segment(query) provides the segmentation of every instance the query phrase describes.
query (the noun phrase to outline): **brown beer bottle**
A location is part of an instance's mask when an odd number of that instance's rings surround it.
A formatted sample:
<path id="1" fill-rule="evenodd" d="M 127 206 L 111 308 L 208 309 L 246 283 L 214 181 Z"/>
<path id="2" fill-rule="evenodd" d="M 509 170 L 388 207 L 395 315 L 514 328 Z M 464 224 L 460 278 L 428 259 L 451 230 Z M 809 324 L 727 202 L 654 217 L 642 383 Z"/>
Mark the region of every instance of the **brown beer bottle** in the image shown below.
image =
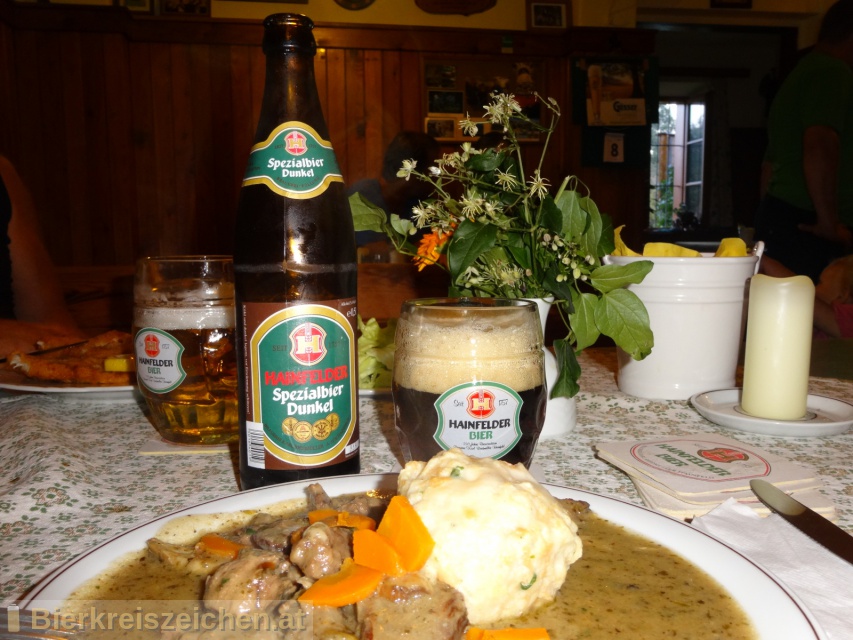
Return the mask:
<path id="1" fill-rule="evenodd" d="M 356 354 L 356 252 L 352 219 L 342 178 L 329 138 L 317 91 L 313 67 L 316 48 L 311 19 L 297 14 L 274 14 L 264 20 L 263 50 L 266 57 L 265 87 L 259 122 L 239 198 L 234 255 L 240 421 L 240 473 L 242 490 L 284 482 L 360 472 Z"/>

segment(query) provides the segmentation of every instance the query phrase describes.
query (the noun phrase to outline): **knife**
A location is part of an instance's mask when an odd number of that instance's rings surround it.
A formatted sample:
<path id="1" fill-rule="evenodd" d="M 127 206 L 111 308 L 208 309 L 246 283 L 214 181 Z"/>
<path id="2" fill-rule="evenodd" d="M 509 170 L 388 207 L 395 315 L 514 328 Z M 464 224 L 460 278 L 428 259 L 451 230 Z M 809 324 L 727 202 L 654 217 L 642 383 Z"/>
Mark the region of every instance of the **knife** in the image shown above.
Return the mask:
<path id="1" fill-rule="evenodd" d="M 31 356 L 36 356 L 59 351 L 73 347 L 79 346 L 87 343 L 89 340 L 84 340 L 73 343 L 41 350 L 38 350 L 30 352 L 24 355 Z M 7 358 L 0 358 L 0 364 L 7 362 Z"/>
<path id="2" fill-rule="evenodd" d="M 760 501 L 805 534 L 839 557 L 853 564 L 853 537 L 842 529 L 818 514 L 767 481 L 755 479 L 750 481 L 750 487 Z"/>

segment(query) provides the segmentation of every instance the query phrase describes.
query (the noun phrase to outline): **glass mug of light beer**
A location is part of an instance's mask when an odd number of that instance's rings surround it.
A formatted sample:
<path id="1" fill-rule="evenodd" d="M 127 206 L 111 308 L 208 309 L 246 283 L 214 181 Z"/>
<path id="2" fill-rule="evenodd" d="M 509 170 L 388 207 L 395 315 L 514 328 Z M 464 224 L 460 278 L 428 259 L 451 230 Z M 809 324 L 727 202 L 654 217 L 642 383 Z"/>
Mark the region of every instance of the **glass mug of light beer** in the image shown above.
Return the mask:
<path id="1" fill-rule="evenodd" d="M 138 387 L 147 404 L 152 422 L 162 437 L 171 442 L 191 445 L 227 443 L 238 438 L 238 413 L 236 400 L 237 372 L 234 339 L 235 332 L 233 263 L 230 256 L 174 256 L 170 257 L 147 257 L 138 261 L 134 286 L 134 308 L 133 331 Z"/>
<path id="2" fill-rule="evenodd" d="M 529 466 L 544 422 L 547 395 L 544 374 L 543 336 L 537 308 L 531 301 L 482 298 L 444 298 L 407 301 L 403 304 L 396 331 L 392 391 L 395 410 L 395 425 L 405 460 L 427 460 L 442 449 L 458 448 L 473 457 L 488 457 Z"/>

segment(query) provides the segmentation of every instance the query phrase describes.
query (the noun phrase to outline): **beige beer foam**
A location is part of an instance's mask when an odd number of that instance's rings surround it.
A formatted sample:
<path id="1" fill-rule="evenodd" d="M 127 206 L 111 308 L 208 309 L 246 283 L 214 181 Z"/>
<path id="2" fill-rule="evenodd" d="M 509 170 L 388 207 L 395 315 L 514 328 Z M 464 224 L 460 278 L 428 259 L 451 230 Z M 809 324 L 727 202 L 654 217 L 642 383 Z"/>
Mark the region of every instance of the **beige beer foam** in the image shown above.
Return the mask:
<path id="1" fill-rule="evenodd" d="M 211 306 L 209 307 L 137 307 L 134 312 L 134 325 L 139 328 L 148 327 L 153 327 L 168 331 L 175 330 L 229 329 L 235 327 L 235 315 L 233 306 Z"/>
<path id="2" fill-rule="evenodd" d="M 401 318 L 398 325 L 394 377 L 397 384 L 406 388 L 440 395 L 453 386 L 483 380 L 504 384 L 519 392 L 544 384 L 542 344 L 531 342 L 529 325 L 517 322 L 511 325 L 467 321 L 463 323 L 424 325 Z"/>

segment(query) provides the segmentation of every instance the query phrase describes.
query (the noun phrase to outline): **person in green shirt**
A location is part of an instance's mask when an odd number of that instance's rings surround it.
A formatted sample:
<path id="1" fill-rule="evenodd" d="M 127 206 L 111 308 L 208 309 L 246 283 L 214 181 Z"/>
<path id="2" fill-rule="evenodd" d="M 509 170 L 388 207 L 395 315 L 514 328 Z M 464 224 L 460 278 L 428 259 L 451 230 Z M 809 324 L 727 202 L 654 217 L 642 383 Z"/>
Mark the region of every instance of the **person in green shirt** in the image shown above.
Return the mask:
<path id="1" fill-rule="evenodd" d="M 764 164 L 770 175 L 766 193 L 756 214 L 754 239 L 765 241 L 766 253 L 797 274 L 809 275 L 816 283 L 824 267 L 832 260 L 853 250 L 853 0 L 839 0 L 828 10 L 823 19 L 817 44 L 797 65 L 782 84 L 772 104 L 768 121 L 768 146 Z"/>

